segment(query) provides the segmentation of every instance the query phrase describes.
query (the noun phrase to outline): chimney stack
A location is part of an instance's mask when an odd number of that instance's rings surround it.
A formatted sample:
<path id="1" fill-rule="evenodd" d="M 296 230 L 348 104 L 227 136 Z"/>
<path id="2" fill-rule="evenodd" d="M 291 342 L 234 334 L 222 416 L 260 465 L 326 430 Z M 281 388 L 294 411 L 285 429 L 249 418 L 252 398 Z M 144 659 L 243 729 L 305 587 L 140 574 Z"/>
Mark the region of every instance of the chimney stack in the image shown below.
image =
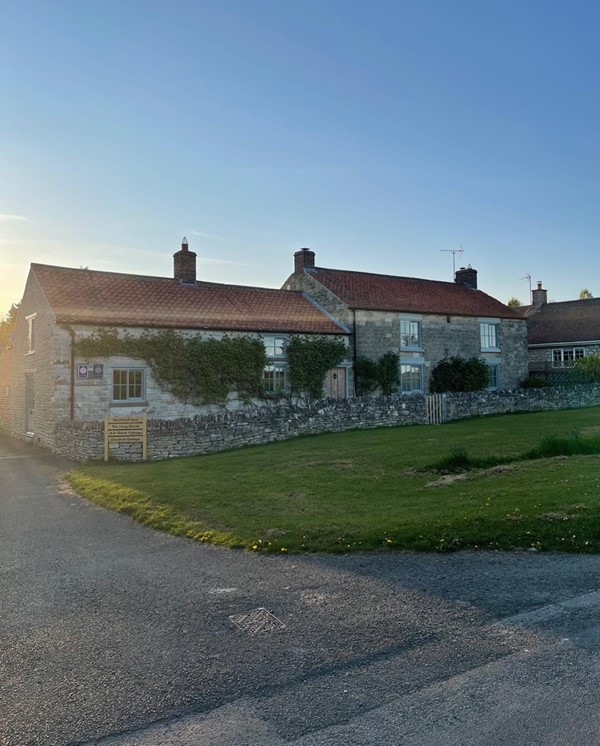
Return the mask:
<path id="1" fill-rule="evenodd" d="M 305 269 L 310 269 L 315 267 L 315 252 L 308 248 L 304 248 L 294 253 L 294 273 L 301 273 Z"/>
<path id="2" fill-rule="evenodd" d="M 186 284 L 196 284 L 196 252 L 189 251 L 186 237 L 184 237 L 181 246 L 181 250 L 177 252 L 173 255 L 174 263 L 174 278 L 180 282 Z"/>
<path id="3" fill-rule="evenodd" d="M 532 305 L 534 309 L 539 308 L 547 303 L 547 290 L 542 288 L 542 282 L 538 280 L 536 289 L 532 290 Z"/>
<path id="4" fill-rule="evenodd" d="M 455 283 L 469 287 L 476 290 L 477 288 L 477 270 L 473 269 L 470 265 L 466 268 L 462 267 L 455 272 Z"/>

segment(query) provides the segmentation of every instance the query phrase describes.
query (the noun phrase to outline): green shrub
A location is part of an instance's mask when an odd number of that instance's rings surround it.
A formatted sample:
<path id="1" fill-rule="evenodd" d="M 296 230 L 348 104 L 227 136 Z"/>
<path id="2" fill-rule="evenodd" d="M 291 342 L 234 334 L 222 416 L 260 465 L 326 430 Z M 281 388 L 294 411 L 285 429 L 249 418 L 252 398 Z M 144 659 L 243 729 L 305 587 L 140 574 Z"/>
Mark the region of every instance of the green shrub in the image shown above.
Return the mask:
<path id="1" fill-rule="evenodd" d="M 374 392 L 378 387 L 378 367 L 375 361 L 367 357 L 361 356 L 356 358 L 354 366 L 356 391 L 358 396 L 364 396 Z"/>
<path id="2" fill-rule="evenodd" d="M 357 395 L 362 396 L 372 393 L 378 389 L 385 395 L 389 395 L 397 390 L 399 379 L 399 363 L 397 354 L 390 352 L 386 352 L 380 359 L 376 361 L 366 357 L 357 357 L 354 368 L 355 372 Z"/>
<path id="3" fill-rule="evenodd" d="M 453 357 L 448 360 L 441 360 L 432 371 L 430 383 L 430 389 L 431 393 L 462 392 L 475 391 L 485 389 L 489 382 L 489 372 L 488 367 L 484 361 L 476 357 L 465 359 L 461 357 Z"/>
<path id="4" fill-rule="evenodd" d="M 398 356 L 392 352 L 387 352 L 381 357 L 377 363 L 377 371 L 379 387 L 384 395 L 388 395 L 397 390 L 399 379 L 399 367 Z"/>
<path id="5" fill-rule="evenodd" d="M 600 351 L 592 355 L 589 355 L 576 361 L 575 366 L 575 370 L 582 378 L 585 382 L 592 383 L 600 382 Z"/>
<path id="6" fill-rule="evenodd" d="M 525 378 L 521 384 L 521 388 L 543 388 L 550 387 L 551 383 L 546 379 L 539 376 L 534 375 L 530 375 L 526 378 Z"/>

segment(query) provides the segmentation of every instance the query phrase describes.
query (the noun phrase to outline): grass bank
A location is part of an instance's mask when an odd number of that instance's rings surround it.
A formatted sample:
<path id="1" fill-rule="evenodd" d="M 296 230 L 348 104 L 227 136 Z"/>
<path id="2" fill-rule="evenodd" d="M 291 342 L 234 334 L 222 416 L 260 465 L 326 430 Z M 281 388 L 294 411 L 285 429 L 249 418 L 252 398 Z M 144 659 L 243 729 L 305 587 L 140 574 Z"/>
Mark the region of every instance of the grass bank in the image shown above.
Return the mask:
<path id="1" fill-rule="evenodd" d="M 578 410 L 487 417 L 433 427 L 419 426 L 348 432 L 317 436 L 218 454 L 157 463 L 92 465 L 78 468 L 68 476 L 73 488 L 83 496 L 158 529 L 203 541 L 255 551 L 287 552 L 310 551 L 344 552 L 382 548 L 433 551 L 463 548 L 518 549 L 600 552 L 600 456 L 581 454 L 581 443 L 567 455 L 558 455 L 547 443 L 578 441 L 592 443 L 600 438 L 600 408 Z M 467 455 L 468 468 L 447 474 L 439 465 L 460 452 Z"/>

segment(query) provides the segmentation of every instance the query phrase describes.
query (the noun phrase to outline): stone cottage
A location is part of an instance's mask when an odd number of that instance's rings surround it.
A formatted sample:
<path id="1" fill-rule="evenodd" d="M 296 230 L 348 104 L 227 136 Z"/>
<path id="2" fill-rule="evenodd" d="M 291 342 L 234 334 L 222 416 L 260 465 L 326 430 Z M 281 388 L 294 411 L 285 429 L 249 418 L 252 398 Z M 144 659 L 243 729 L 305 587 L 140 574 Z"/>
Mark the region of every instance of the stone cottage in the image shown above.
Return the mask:
<path id="1" fill-rule="evenodd" d="M 532 374 L 545 376 L 554 380 L 567 379 L 577 360 L 600 351 L 600 298 L 548 303 L 547 292 L 539 281 L 536 288 L 532 292 L 532 304 L 522 309 L 527 322 L 528 334 L 529 369 Z"/>
<path id="2" fill-rule="evenodd" d="M 400 377 L 400 390 L 405 393 L 427 391 L 432 368 L 441 360 L 455 356 L 482 358 L 489 367 L 489 389 L 518 387 L 527 374 L 527 334 L 525 321 L 519 313 L 478 289 L 477 271 L 469 267 L 456 271 L 455 283 L 319 267 L 315 265 L 315 252 L 305 247 L 294 254 L 294 271 L 284 284 L 284 288 L 304 292 L 349 330 L 353 359 L 361 355 L 376 360 L 389 351 L 399 355 Z"/>
<path id="3" fill-rule="evenodd" d="M 7 429 L 16 437 L 28 438 L 51 449 L 55 446 L 56 429 L 61 421 L 100 421 L 106 416 L 145 415 L 166 420 L 199 414 L 198 406 L 184 403 L 157 384 L 148 365 L 141 359 L 120 355 L 90 359 L 77 353 L 77 342 L 101 329 L 111 329 L 136 336 L 146 330 L 172 330 L 205 338 L 248 336 L 263 340 L 268 359 L 264 374 L 264 388 L 276 391 L 288 389 L 287 375 L 286 344 L 291 335 L 323 336 L 348 340 L 347 330 L 300 292 L 203 282 L 196 279 L 196 257 L 184 239 L 180 250 L 174 254 L 173 278 L 145 276 L 32 264 L 15 328 L 12 355 L 12 377 L 4 383 L 10 390 L 13 405 Z M 351 382 L 351 359 L 330 374 L 325 395 L 345 397 Z M 236 401 L 234 395 L 227 404 L 235 409 Z"/>

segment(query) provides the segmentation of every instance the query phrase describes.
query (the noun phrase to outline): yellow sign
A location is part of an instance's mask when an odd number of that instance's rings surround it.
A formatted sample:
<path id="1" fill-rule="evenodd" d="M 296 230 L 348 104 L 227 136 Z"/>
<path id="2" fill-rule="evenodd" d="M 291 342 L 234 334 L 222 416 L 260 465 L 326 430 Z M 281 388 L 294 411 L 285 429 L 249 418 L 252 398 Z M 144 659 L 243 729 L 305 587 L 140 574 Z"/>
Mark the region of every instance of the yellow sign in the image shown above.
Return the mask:
<path id="1" fill-rule="evenodd" d="M 126 418 L 106 417 L 105 422 L 104 455 L 104 460 L 108 462 L 109 454 L 109 445 L 112 443 L 142 443 L 142 457 L 145 461 L 147 457 L 147 435 L 146 416 Z"/>

